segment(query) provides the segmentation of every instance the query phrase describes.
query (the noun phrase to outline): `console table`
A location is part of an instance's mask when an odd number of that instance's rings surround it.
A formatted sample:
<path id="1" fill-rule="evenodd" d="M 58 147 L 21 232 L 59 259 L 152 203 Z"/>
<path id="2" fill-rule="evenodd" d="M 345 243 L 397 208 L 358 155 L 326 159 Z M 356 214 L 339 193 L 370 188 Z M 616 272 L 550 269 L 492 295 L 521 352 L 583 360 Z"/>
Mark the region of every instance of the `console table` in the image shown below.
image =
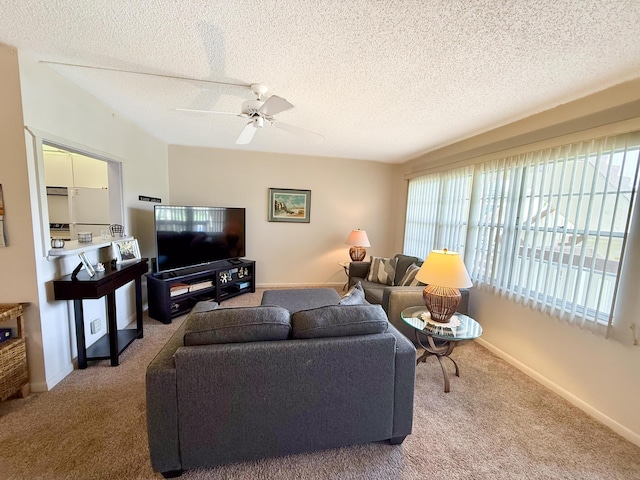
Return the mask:
<path id="1" fill-rule="evenodd" d="M 74 280 L 71 274 L 54 281 L 54 299 L 59 300 L 73 300 L 78 356 L 78 369 L 86 369 L 88 360 L 111 359 L 111 366 L 119 366 L 119 355 L 137 338 L 143 338 L 141 282 L 141 277 L 148 272 L 148 259 L 143 258 L 135 262 L 113 265 L 106 264 L 104 272 L 98 272 L 91 278 L 85 270 L 81 270 Z M 86 349 L 85 338 L 84 317 L 82 299 L 98 299 L 106 296 L 108 333 L 99 339 L 90 347 Z M 131 281 L 135 281 L 136 313 L 136 329 L 129 329 L 117 330 L 117 324 L 115 290 Z"/>

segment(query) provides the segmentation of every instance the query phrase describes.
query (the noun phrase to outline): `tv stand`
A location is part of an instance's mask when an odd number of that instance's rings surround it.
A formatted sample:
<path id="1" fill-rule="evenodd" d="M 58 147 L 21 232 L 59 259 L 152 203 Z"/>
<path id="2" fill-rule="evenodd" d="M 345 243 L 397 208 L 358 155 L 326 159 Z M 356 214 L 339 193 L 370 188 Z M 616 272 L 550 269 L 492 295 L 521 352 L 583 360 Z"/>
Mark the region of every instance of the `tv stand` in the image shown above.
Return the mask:
<path id="1" fill-rule="evenodd" d="M 220 303 L 225 300 L 249 292 L 255 292 L 255 261 L 242 259 L 231 259 L 194 267 L 188 267 L 168 272 L 160 272 L 147 275 L 148 305 L 149 316 L 166 324 L 170 324 L 173 318 L 189 312 L 198 301 L 210 300 Z"/>

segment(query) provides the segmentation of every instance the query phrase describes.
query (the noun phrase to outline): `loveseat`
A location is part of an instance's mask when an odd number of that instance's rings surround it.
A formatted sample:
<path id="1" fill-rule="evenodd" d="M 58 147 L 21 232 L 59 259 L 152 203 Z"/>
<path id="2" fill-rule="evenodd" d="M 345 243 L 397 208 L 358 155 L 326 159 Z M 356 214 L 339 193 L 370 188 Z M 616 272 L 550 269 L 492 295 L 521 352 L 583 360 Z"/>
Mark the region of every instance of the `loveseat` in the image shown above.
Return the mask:
<path id="1" fill-rule="evenodd" d="M 179 476 L 183 470 L 328 448 L 387 440 L 392 444 L 401 443 L 412 428 L 416 349 L 389 322 L 379 305 L 328 305 L 292 312 L 279 305 L 229 308 L 202 307 L 198 304 L 148 367 L 146 375 L 147 423 L 151 466 L 166 477 Z M 334 289 L 336 304 L 341 298 Z"/>
<path id="2" fill-rule="evenodd" d="M 381 305 L 388 317 L 390 323 L 415 344 L 416 342 L 414 329 L 403 321 L 400 314 L 407 307 L 424 305 L 422 294 L 424 285 L 413 280 L 414 286 L 403 286 L 402 281 L 411 265 L 421 266 L 423 260 L 417 257 L 397 254 L 393 257 L 395 261 L 392 284 L 390 285 L 376 281 L 368 280 L 371 266 L 371 262 L 351 262 L 348 271 L 349 278 L 348 285 L 353 288 L 359 281 L 364 291 L 366 300 L 370 303 Z M 461 313 L 468 314 L 469 289 L 460 289 L 462 300 L 457 310 Z"/>

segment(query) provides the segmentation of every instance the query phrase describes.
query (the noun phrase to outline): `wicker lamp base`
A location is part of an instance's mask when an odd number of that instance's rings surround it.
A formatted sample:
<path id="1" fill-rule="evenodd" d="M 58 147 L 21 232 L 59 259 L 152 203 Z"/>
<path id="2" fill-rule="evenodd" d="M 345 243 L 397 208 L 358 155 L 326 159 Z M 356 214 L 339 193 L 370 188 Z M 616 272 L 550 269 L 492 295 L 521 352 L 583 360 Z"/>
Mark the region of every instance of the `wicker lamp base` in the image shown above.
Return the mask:
<path id="1" fill-rule="evenodd" d="M 350 257 L 352 261 L 363 261 L 366 256 L 366 249 L 363 247 L 356 246 L 352 246 L 349 250 Z"/>
<path id="2" fill-rule="evenodd" d="M 429 311 L 433 320 L 442 323 L 448 323 L 460 304 L 462 298 L 460 292 L 457 288 L 443 287 L 431 284 L 425 287 L 423 291 L 423 298 L 426 307 Z"/>

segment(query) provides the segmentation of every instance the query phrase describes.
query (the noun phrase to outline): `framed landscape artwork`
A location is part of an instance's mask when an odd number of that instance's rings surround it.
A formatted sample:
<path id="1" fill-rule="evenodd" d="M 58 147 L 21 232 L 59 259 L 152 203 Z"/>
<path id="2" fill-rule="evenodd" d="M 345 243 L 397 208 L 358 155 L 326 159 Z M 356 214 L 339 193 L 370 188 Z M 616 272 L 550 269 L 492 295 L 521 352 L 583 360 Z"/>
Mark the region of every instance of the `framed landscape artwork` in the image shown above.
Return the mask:
<path id="1" fill-rule="evenodd" d="M 306 190 L 269 188 L 269 222 L 287 222 L 310 223 L 310 202 L 311 190 Z"/>

